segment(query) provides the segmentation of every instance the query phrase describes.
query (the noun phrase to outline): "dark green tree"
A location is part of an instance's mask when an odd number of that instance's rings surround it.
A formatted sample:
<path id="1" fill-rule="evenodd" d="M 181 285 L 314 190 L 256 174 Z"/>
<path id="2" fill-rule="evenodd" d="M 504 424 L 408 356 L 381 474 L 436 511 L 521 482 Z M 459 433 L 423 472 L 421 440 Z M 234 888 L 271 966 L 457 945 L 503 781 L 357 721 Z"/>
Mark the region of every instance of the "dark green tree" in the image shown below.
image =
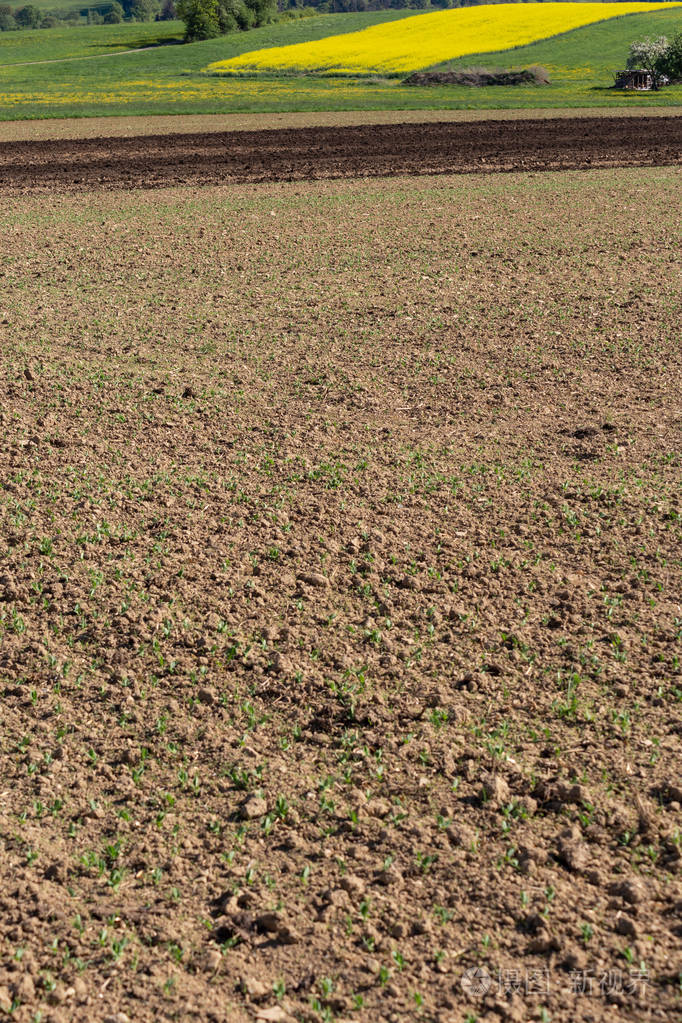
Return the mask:
<path id="1" fill-rule="evenodd" d="M 128 16 L 132 21 L 145 22 L 153 21 L 160 12 L 160 5 L 159 0 L 132 0 L 128 5 Z"/>
<path id="2" fill-rule="evenodd" d="M 254 25 L 257 26 L 267 24 L 273 20 L 277 12 L 277 4 L 276 0 L 244 0 L 247 7 L 253 12 L 254 18 Z"/>
<path id="3" fill-rule="evenodd" d="M 672 81 L 682 80 L 682 32 L 678 32 L 669 43 L 667 49 L 660 62 L 660 71 Z"/>
<path id="4" fill-rule="evenodd" d="M 41 11 L 36 7 L 32 5 L 27 5 L 15 11 L 14 17 L 19 28 L 35 28 L 39 27 L 43 16 Z"/>
<path id="5" fill-rule="evenodd" d="M 217 0 L 178 0 L 176 5 L 178 17 L 185 23 L 185 41 L 190 42 L 214 38 L 220 35 Z"/>
<path id="6" fill-rule="evenodd" d="M 12 8 L 6 4 L 0 4 L 0 31 L 9 31 L 14 30 L 18 27 L 15 19 L 12 13 Z"/>
<path id="7" fill-rule="evenodd" d="M 104 14 L 104 23 L 109 24 L 117 24 L 122 22 L 124 18 L 124 11 L 123 7 L 117 0 L 113 0 L 109 7 Z"/>

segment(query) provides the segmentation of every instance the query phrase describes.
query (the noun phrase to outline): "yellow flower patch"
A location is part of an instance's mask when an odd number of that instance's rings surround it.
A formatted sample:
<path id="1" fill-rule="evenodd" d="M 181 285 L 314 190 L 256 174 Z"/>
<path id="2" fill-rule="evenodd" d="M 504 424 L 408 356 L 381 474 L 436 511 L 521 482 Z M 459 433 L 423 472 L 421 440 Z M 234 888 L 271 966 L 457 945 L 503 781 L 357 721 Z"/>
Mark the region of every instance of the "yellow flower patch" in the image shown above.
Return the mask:
<path id="1" fill-rule="evenodd" d="M 458 57 L 515 48 L 597 22 L 625 15 L 681 7 L 682 3 L 591 3 L 558 2 L 554 3 L 518 3 L 480 6 L 429 13 L 377 25 L 357 32 L 333 36 L 317 41 L 251 51 L 228 60 L 212 63 L 204 70 L 229 73 L 255 71 L 273 72 L 292 71 L 343 74 L 361 74 L 372 73 L 399 74 L 424 69 Z"/>

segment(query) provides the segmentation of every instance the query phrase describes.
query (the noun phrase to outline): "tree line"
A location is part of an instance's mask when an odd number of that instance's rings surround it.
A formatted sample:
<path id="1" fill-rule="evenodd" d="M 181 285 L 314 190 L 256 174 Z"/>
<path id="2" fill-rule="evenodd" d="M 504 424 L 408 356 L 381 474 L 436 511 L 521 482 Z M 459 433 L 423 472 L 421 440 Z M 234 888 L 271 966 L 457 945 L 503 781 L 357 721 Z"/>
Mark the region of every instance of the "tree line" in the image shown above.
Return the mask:
<path id="1" fill-rule="evenodd" d="M 45 11 L 32 4 L 28 4 L 14 9 L 8 4 L 0 3 L 0 31 L 11 31 L 25 29 L 50 28 L 62 25 L 71 25 L 82 24 L 84 13 L 88 24 L 117 24 L 125 21 L 146 22 L 157 20 L 174 20 L 178 17 L 174 0 L 114 0 L 110 2 L 82 10 L 74 9 L 62 10 L 58 9 Z"/>

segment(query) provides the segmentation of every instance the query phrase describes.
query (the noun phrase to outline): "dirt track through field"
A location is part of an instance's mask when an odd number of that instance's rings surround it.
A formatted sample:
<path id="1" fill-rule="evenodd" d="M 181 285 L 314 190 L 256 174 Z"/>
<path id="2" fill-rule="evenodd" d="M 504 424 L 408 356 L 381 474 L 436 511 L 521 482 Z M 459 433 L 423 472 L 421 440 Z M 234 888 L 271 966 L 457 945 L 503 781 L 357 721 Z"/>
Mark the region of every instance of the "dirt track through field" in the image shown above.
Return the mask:
<path id="1" fill-rule="evenodd" d="M 8 143 L 0 150 L 0 187 L 54 189 L 93 187 L 157 187 L 181 184 L 207 184 L 381 176 L 422 173 L 565 170 L 586 168 L 667 165 L 682 163 L 682 119 L 675 117 L 607 117 L 570 119 L 355 126 L 139 137 Z"/>

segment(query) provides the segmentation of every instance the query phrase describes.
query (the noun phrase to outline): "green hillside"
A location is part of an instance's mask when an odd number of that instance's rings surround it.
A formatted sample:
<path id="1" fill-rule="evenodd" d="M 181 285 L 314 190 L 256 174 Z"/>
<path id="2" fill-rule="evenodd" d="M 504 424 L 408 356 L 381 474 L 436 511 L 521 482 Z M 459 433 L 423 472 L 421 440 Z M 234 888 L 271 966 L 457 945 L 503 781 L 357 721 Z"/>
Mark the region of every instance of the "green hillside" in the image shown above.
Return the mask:
<path id="1" fill-rule="evenodd" d="M 0 33 L 0 66 L 17 63 L 97 56 L 124 50 L 181 41 L 184 27 L 179 21 L 161 21 L 148 23 L 128 22 L 113 25 L 61 27 Z"/>
<path id="2" fill-rule="evenodd" d="M 678 9 L 649 14 L 633 15 L 614 19 L 512 50 L 487 53 L 480 60 L 488 66 L 523 67 L 541 64 L 551 71 L 553 79 L 565 78 L 569 72 L 572 78 L 584 72 L 595 85 L 602 84 L 603 76 L 609 85 L 611 68 L 624 67 L 630 41 L 646 36 L 673 35 L 682 31 L 682 12 Z M 447 70 L 465 67 L 479 61 L 479 57 L 469 56 L 439 65 L 438 70 Z"/>
<path id="3" fill-rule="evenodd" d="M 164 45 L 141 52 L 104 56 L 115 48 L 132 48 L 134 41 L 169 41 L 179 32 L 177 23 L 94 27 L 70 30 L 58 45 L 73 48 L 68 55 L 83 57 L 100 47 L 101 58 L 0 68 L 0 118 L 5 119 L 113 115 L 383 109 L 618 107 L 644 102 L 650 105 L 682 105 L 682 86 L 670 87 L 656 94 L 619 94 L 608 88 L 612 82 L 611 72 L 624 64 L 631 40 L 645 36 L 672 35 L 682 30 L 682 13 L 676 9 L 614 19 L 515 50 L 466 58 L 448 65 L 525 66 L 541 63 L 551 71 L 551 86 L 467 88 L 461 87 L 407 88 L 394 79 L 316 79 L 311 77 L 227 78 L 208 75 L 202 71 L 209 63 L 257 48 L 317 39 L 390 19 L 415 15 L 411 10 L 356 14 L 322 15 L 188 45 Z M 0 34 L 0 64 L 18 63 L 17 52 L 26 60 L 40 60 L 57 52 L 46 42 L 61 30 Z M 27 37 L 22 50 L 13 50 L 3 37 Z"/>

